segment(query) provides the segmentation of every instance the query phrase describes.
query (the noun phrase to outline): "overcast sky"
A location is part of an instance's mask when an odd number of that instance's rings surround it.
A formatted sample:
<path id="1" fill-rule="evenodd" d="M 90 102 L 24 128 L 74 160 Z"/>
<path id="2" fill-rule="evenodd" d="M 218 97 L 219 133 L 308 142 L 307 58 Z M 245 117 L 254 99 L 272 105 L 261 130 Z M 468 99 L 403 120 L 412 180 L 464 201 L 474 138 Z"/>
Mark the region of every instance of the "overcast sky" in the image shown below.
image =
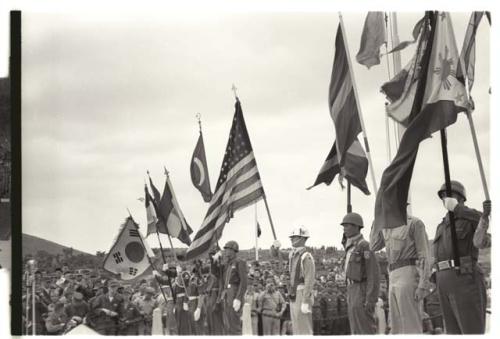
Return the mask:
<path id="1" fill-rule="evenodd" d="M 22 128 L 23 232 L 89 252 L 109 249 L 120 225 L 127 216 L 127 206 L 145 231 L 145 209 L 140 200 L 148 168 L 157 187 L 164 189 L 163 165 L 168 169 L 177 198 L 187 220 L 196 233 L 208 208 L 191 182 L 189 168 L 198 133 L 195 113 L 201 113 L 211 184 L 215 187 L 234 111 L 234 98 L 230 85 L 236 84 L 247 126 L 278 237 L 285 246 L 289 246 L 288 235 L 295 226 L 304 225 L 311 231 L 310 245 L 339 246 L 342 234 L 341 220 L 346 210 L 346 194 L 336 181 L 330 186 L 321 185 L 309 191 L 305 189 L 313 183 L 335 137 L 333 124 L 328 111 L 327 97 L 334 52 L 334 40 L 339 20 L 337 13 L 243 12 L 153 12 L 147 17 L 129 14 L 94 15 L 87 13 L 77 15 L 23 12 L 23 107 Z M 389 78 L 384 57 L 381 64 L 369 69 L 354 62 L 354 72 L 378 185 L 388 161 L 385 127 L 384 98 L 378 89 Z M 414 214 L 425 222 L 430 239 L 434 237 L 436 227 L 445 213 L 436 193 L 444 179 L 439 133 L 421 144 L 412 182 L 411 193 Z M 460 114 L 457 123 L 448 129 L 449 151 L 452 178 L 462 181 L 467 189 L 469 205 L 479 209 L 484 198 L 466 115 Z M 488 22 L 484 19 L 478 30 L 476 80 L 472 93 L 476 104 L 474 117 L 486 173 L 489 177 L 490 99 L 490 36 Z M 244 248 L 254 247 L 254 206 L 238 212 L 225 228 L 221 243 L 234 239 Z M 351 58 L 358 52 L 365 12 L 343 14 Z M 371 225 L 375 198 L 372 181 L 368 176 L 371 197 L 353 189 L 353 208 Z M 401 40 L 410 39 L 413 26 L 423 16 L 423 12 L 399 14 L 399 35 Z M 263 231 L 258 245 L 268 249 L 273 240 L 264 205 L 261 201 L 258 205 L 258 218 Z M 470 13 L 452 13 L 459 51 Z M 403 66 L 411 56 L 413 47 L 402 54 Z M 151 236 L 150 245 L 157 246 L 156 238 Z M 363 232 L 367 239 L 370 230 L 367 226 Z"/>

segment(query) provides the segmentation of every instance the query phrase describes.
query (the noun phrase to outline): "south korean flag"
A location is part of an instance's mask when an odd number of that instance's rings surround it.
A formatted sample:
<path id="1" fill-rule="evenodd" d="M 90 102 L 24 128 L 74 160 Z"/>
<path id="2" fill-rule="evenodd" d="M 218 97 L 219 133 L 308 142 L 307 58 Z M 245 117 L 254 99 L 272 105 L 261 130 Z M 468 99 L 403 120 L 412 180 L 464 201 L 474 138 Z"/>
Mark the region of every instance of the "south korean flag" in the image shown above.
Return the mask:
<path id="1" fill-rule="evenodd" d="M 138 226 L 131 217 L 128 217 L 125 222 L 121 227 L 119 233 L 104 262 L 104 269 L 112 273 L 120 274 L 122 280 L 130 280 L 142 274 L 150 266 L 148 256 L 153 257 L 155 256 L 149 246 L 140 233 Z"/>

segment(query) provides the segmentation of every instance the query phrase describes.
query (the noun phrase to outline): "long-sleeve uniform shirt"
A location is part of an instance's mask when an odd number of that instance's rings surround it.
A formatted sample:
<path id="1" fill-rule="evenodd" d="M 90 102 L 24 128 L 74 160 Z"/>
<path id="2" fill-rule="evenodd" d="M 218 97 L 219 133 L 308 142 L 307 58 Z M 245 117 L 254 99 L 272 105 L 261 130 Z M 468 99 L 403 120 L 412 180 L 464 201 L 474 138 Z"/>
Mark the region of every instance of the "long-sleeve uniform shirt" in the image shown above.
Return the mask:
<path id="1" fill-rule="evenodd" d="M 395 228 L 385 229 L 377 233 L 372 232 L 370 236 L 370 246 L 373 251 L 378 251 L 386 247 L 388 264 L 390 265 L 411 260 L 415 260 L 419 275 L 419 281 L 418 288 L 429 289 L 429 279 L 431 271 L 430 253 L 429 242 L 424 223 L 419 219 L 409 215 L 407 224 Z"/>

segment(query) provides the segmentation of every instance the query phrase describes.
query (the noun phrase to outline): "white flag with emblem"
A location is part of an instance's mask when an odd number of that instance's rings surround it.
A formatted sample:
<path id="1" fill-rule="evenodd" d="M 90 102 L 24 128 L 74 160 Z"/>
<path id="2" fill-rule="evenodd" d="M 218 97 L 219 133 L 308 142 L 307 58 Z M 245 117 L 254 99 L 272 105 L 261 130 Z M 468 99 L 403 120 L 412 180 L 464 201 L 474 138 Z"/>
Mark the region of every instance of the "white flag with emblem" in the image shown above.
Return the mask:
<path id="1" fill-rule="evenodd" d="M 148 256 L 155 257 L 151 249 L 140 233 L 138 226 L 131 217 L 128 217 L 125 222 L 120 228 L 118 236 L 114 242 L 104 261 L 103 269 L 115 274 L 120 274 L 122 280 L 130 280 L 142 274 L 150 265 L 148 258 Z"/>

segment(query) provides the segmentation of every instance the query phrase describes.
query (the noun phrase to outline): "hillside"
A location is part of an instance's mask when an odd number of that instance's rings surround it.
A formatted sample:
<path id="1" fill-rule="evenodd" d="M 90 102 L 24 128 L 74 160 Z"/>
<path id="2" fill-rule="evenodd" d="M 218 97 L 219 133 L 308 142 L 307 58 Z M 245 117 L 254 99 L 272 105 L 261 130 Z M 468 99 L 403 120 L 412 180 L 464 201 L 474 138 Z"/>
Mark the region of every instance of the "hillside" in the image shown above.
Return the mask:
<path id="1" fill-rule="evenodd" d="M 22 236 L 23 252 L 23 256 L 30 255 L 35 255 L 39 251 L 44 251 L 52 255 L 64 254 L 64 250 L 68 250 L 70 248 L 51 241 L 46 240 L 38 237 L 23 233 Z M 84 255 L 91 255 L 91 254 L 80 251 L 73 249 L 73 255 L 83 254 Z"/>

